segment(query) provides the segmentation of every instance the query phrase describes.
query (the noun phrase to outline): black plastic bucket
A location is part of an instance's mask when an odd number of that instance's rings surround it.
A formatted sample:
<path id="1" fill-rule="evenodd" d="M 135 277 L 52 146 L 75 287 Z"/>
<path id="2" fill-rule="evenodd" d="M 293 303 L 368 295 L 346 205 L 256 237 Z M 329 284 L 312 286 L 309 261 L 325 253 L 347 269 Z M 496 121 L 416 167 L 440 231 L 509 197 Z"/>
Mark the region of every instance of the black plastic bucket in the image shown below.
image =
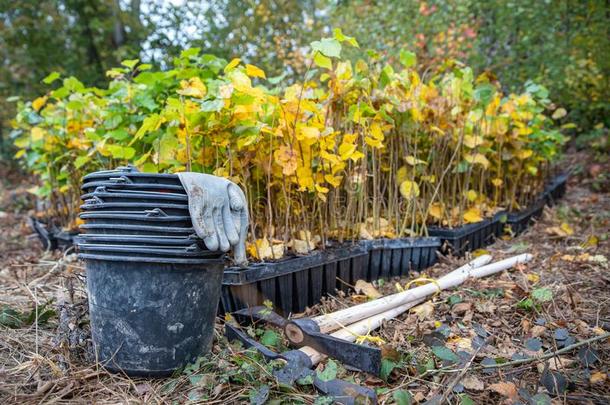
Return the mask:
<path id="1" fill-rule="evenodd" d="M 157 201 L 167 203 L 188 203 L 188 197 L 186 194 L 163 192 L 144 191 L 134 190 L 115 190 L 101 186 L 92 191 L 81 196 L 82 201 L 98 197 L 99 201 L 108 202 L 146 202 Z"/>
<path id="2" fill-rule="evenodd" d="M 210 350 L 213 336 L 215 318 L 220 295 L 223 272 L 223 259 L 152 258 L 121 256 L 109 256 L 97 254 L 79 254 L 86 264 L 91 329 L 97 360 L 107 369 L 114 372 L 123 372 L 131 376 L 168 376 Z"/>
<path id="3" fill-rule="evenodd" d="M 87 193 L 94 192 L 97 187 L 106 187 L 107 189 L 122 190 L 145 191 L 183 194 L 187 195 L 185 189 L 180 185 L 170 185 L 150 183 L 126 183 L 121 181 L 111 180 L 105 181 L 94 181 L 83 184 L 80 189 Z"/>
<path id="4" fill-rule="evenodd" d="M 76 237 L 86 243 L 95 243 L 113 245 L 121 244 L 122 245 L 135 245 L 158 246 L 190 246 L 196 242 L 199 246 L 203 246 L 203 242 L 197 235 L 181 236 L 157 236 L 135 235 L 99 235 L 91 233 L 81 233 Z"/>
<path id="5" fill-rule="evenodd" d="M 152 237 L 161 236 L 178 236 L 185 237 L 194 234 L 195 232 L 194 228 L 182 227 L 177 227 L 161 226 L 112 224 L 91 224 L 87 223 L 79 226 L 80 229 L 86 233 L 110 235 L 139 235 Z"/>
<path id="6" fill-rule="evenodd" d="M 181 236 L 157 236 L 135 235 L 97 234 L 80 234 L 76 237 L 85 243 L 109 244 L 114 245 L 118 244 L 123 245 L 146 245 L 151 247 L 158 246 L 190 246 L 196 243 L 201 247 L 204 246 L 202 240 L 194 234 L 185 237 Z"/>
<path id="7" fill-rule="evenodd" d="M 148 203 L 122 202 L 106 203 L 93 198 L 85 201 L 85 204 L 80 206 L 81 211 L 112 212 L 119 211 L 124 211 L 145 213 L 151 210 L 159 209 L 168 215 L 190 216 L 188 205 L 184 204 L 179 204 L 157 203 L 152 202 Z"/>
<path id="8" fill-rule="evenodd" d="M 169 215 L 160 209 L 155 209 L 142 212 L 118 211 L 105 211 L 101 212 L 91 211 L 82 213 L 78 216 L 89 224 L 113 224 L 136 225 L 140 225 L 144 224 L 149 225 L 158 226 L 181 227 L 192 228 L 191 216 L 181 215 Z"/>
<path id="9" fill-rule="evenodd" d="M 107 244 L 87 243 L 83 240 L 77 240 L 77 247 L 79 251 L 84 253 L 105 254 L 116 256 L 149 257 L 161 256 L 162 257 L 204 258 L 217 257 L 219 256 L 218 252 L 213 252 L 194 243 L 188 246 L 166 246 L 160 245 L 156 246 L 140 245 L 132 245 L 128 246 Z"/>
<path id="10" fill-rule="evenodd" d="M 126 167 L 113 170 L 94 172 L 83 177 L 83 183 L 95 181 L 109 181 L 127 184 L 134 184 L 143 183 L 182 186 L 178 176 L 174 174 L 143 173 L 132 167 Z"/>

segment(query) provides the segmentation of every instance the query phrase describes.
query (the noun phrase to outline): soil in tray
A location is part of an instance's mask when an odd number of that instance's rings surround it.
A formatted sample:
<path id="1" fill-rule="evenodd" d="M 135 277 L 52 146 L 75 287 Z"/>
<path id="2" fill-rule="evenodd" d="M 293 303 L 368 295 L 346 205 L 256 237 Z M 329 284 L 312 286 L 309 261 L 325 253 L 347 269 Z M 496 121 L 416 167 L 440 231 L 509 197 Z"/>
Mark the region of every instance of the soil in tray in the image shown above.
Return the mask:
<path id="1" fill-rule="evenodd" d="M 442 245 L 441 250 L 444 254 L 451 252 L 461 256 L 467 252 L 482 248 L 494 242 L 496 238 L 502 235 L 505 222 L 506 222 L 506 212 L 497 213 L 493 218 L 488 218 L 476 223 L 469 224 L 453 229 L 448 228 L 432 227 L 428 228 L 429 235 L 439 237 Z"/>

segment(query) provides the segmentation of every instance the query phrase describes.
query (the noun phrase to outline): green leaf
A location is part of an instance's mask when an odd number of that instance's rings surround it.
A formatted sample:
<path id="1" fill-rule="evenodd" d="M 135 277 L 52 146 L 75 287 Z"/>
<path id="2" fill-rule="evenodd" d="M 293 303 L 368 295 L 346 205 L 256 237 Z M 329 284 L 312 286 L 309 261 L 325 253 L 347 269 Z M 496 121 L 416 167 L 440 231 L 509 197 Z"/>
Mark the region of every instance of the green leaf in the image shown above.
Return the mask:
<path id="1" fill-rule="evenodd" d="M 475 403 L 468 394 L 460 394 L 459 397 L 460 401 L 460 405 L 475 405 Z"/>
<path id="2" fill-rule="evenodd" d="M 269 329 L 264 331 L 264 333 L 260 340 L 260 342 L 266 346 L 275 347 L 277 347 L 280 341 L 280 336 L 274 331 Z"/>
<path id="3" fill-rule="evenodd" d="M 317 376 L 320 380 L 325 381 L 329 381 L 335 379 L 336 379 L 337 373 L 337 364 L 331 359 L 329 359 L 323 371 L 317 371 Z"/>
<path id="4" fill-rule="evenodd" d="M 80 156 L 75 159 L 74 164 L 75 168 L 78 169 L 85 165 L 86 163 L 90 161 L 90 160 L 89 156 Z"/>
<path id="5" fill-rule="evenodd" d="M 195 56 L 197 56 L 200 52 L 201 49 L 196 47 L 192 47 L 194 48 L 189 48 L 184 50 L 180 53 L 180 57 L 183 58 L 189 58 Z"/>
<path id="6" fill-rule="evenodd" d="M 415 65 L 416 63 L 416 57 L 415 53 L 406 50 L 402 50 L 401 49 L 399 58 L 402 65 L 407 68 Z"/>
<path id="7" fill-rule="evenodd" d="M 346 42 L 353 46 L 357 48 L 359 47 L 359 45 L 355 38 L 346 35 L 342 32 L 341 28 L 337 28 L 333 29 L 333 34 L 334 38 L 341 42 Z"/>
<path id="8" fill-rule="evenodd" d="M 212 100 L 206 100 L 200 103 L 200 110 L 204 112 L 216 112 L 221 111 L 224 106 L 224 100 L 222 99 L 216 99 Z"/>
<path id="9" fill-rule="evenodd" d="M 126 129 L 120 128 L 121 129 L 116 129 L 108 132 L 107 135 L 108 136 L 116 140 L 121 141 L 126 139 L 130 136 Z"/>
<path id="10" fill-rule="evenodd" d="M 553 294 L 551 290 L 547 288 L 537 288 L 532 291 L 531 296 L 532 298 L 538 302 L 547 302 L 552 300 L 553 298 Z"/>
<path id="11" fill-rule="evenodd" d="M 319 41 L 315 41 L 311 43 L 312 50 L 317 51 L 323 54 L 328 57 L 340 57 L 341 47 L 340 42 L 335 39 L 331 38 L 324 38 Z"/>
<path id="12" fill-rule="evenodd" d="M 381 74 L 380 75 L 380 83 L 382 87 L 384 87 L 391 81 L 394 74 L 394 70 L 393 69 L 390 65 L 386 65 L 382 70 Z"/>
<path id="13" fill-rule="evenodd" d="M 411 405 L 413 401 L 413 400 L 412 396 L 410 392 L 405 390 L 398 390 L 393 393 L 393 398 L 397 405 Z"/>
<path id="14" fill-rule="evenodd" d="M 494 86 L 488 83 L 478 85 L 474 91 L 474 97 L 476 101 L 480 102 L 483 106 L 487 106 L 491 101 L 496 90 Z"/>
<path id="15" fill-rule="evenodd" d="M 382 359 L 381 365 L 380 376 L 383 380 L 387 381 L 387 380 L 391 373 L 397 366 L 398 364 L 393 361 L 389 359 Z"/>
<path id="16" fill-rule="evenodd" d="M 138 59 L 135 59 L 131 60 L 123 60 L 121 63 L 121 65 L 126 67 L 130 69 L 132 69 L 138 64 L 139 60 Z"/>
<path id="17" fill-rule="evenodd" d="M 332 69 L 332 60 L 328 57 L 324 55 L 320 52 L 316 52 L 314 56 L 314 62 L 317 66 L 328 69 Z"/>
<path id="18" fill-rule="evenodd" d="M 451 362 L 456 363 L 460 360 L 458 356 L 448 348 L 444 346 L 436 346 L 432 347 L 432 352 L 433 352 L 435 356 L 442 360 Z"/>
<path id="19" fill-rule="evenodd" d="M 5 305 L 0 312 L 0 325 L 5 326 L 11 328 L 18 328 L 22 326 L 23 322 L 21 313 Z"/>
<path id="20" fill-rule="evenodd" d="M 54 82 L 56 80 L 60 78 L 60 73 L 59 73 L 55 71 L 53 72 L 52 72 L 43 79 L 42 82 L 46 84 L 50 84 Z"/>

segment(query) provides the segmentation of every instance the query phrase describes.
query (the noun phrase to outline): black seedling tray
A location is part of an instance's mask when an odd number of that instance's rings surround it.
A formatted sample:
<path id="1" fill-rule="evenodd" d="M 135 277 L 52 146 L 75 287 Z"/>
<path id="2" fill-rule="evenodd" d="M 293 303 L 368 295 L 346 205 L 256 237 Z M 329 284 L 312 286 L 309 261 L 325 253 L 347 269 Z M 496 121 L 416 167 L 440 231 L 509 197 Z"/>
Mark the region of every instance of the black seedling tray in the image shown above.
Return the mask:
<path id="1" fill-rule="evenodd" d="M 548 205 L 552 206 L 558 200 L 564 196 L 566 192 L 567 188 L 567 181 L 569 177 L 570 172 L 566 172 L 557 176 L 550 181 L 545 188 L 544 197 Z"/>
<path id="2" fill-rule="evenodd" d="M 351 284 L 356 280 L 364 278 L 367 254 L 362 246 L 356 244 L 312 252 L 306 256 L 285 258 L 275 262 L 261 263 L 254 263 L 245 268 L 231 267 L 225 270 L 223 280 L 223 289 L 221 295 L 220 313 L 232 312 L 244 308 L 261 305 L 268 299 L 272 304 L 275 310 L 285 315 L 304 311 L 306 307 L 318 303 L 323 295 L 334 293 L 337 288 L 341 289 L 344 285 L 339 279 Z"/>
<path id="3" fill-rule="evenodd" d="M 441 240 L 437 237 L 423 237 L 419 238 L 381 239 L 363 241 L 359 242 L 368 253 L 365 280 L 372 281 L 379 279 L 385 279 L 393 277 L 400 277 L 408 275 L 411 270 L 420 270 L 428 267 L 434 264 L 437 258 L 436 251 L 440 249 L 441 245 Z"/>
<path id="4" fill-rule="evenodd" d="M 462 256 L 465 252 L 477 250 L 494 242 L 496 238 L 502 235 L 507 215 L 505 212 L 497 213 L 493 218 L 488 218 L 476 223 L 468 224 L 452 229 L 448 228 L 432 227 L 427 228 L 430 236 L 440 237 L 441 242 L 441 252 L 445 254 L 451 252 L 456 255 Z"/>
<path id="5" fill-rule="evenodd" d="M 531 222 L 541 217 L 545 206 L 545 199 L 539 199 L 525 209 L 518 212 L 508 214 L 506 223 L 510 228 L 513 234 L 517 235 L 521 233 L 527 229 Z"/>

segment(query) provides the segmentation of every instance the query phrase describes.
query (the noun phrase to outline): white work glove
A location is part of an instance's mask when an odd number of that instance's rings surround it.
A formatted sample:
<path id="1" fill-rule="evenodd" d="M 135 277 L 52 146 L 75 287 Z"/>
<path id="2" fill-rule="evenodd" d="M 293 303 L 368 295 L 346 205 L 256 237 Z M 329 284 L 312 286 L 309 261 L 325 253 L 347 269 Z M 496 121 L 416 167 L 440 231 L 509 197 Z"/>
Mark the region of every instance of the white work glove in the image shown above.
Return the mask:
<path id="1" fill-rule="evenodd" d="M 186 172 L 178 175 L 189 196 L 189 210 L 195 230 L 198 236 L 202 238 L 207 248 L 212 251 L 220 250 L 226 252 L 232 248 L 235 263 L 239 265 L 247 265 L 245 245 L 249 223 L 247 202 L 244 194 L 239 186 L 227 179 L 207 174 Z"/>

